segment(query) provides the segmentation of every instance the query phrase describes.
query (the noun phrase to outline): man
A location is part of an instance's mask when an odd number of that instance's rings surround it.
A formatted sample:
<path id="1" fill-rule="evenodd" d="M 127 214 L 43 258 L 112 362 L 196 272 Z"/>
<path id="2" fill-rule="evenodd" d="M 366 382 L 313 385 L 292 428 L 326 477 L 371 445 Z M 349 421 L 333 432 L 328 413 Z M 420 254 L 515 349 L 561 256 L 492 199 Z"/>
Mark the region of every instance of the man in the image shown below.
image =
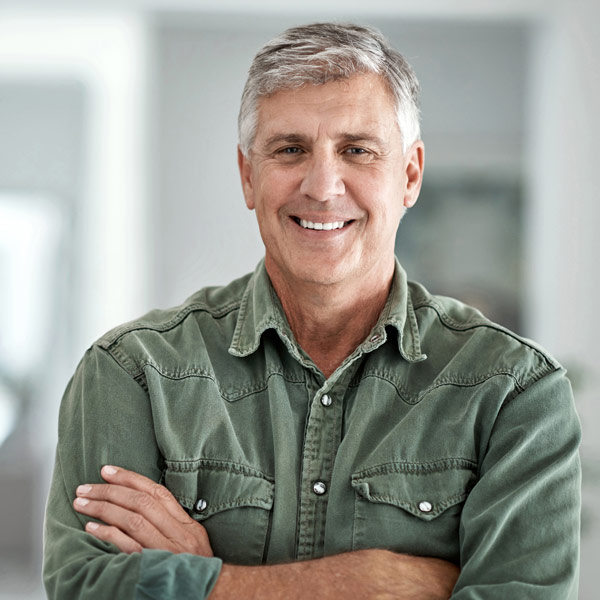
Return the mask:
<path id="1" fill-rule="evenodd" d="M 260 50 L 251 67 L 241 105 L 239 164 L 246 205 L 256 213 L 266 252 L 256 271 L 224 287 L 203 289 L 177 309 L 156 311 L 110 332 L 90 347 L 67 389 L 62 405 L 56 465 L 46 518 L 45 581 L 50 598 L 366 598 L 577 598 L 579 508 L 579 425 L 564 370 L 540 348 L 484 318 L 479 312 L 451 299 L 432 296 L 420 284 L 410 283 L 394 256 L 395 233 L 405 210 L 417 201 L 423 173 L 424 147 L 419 137 L 416 78 L 408 64 L 375 30 L 355 26 L 317 24 L 287 31 Z"/>

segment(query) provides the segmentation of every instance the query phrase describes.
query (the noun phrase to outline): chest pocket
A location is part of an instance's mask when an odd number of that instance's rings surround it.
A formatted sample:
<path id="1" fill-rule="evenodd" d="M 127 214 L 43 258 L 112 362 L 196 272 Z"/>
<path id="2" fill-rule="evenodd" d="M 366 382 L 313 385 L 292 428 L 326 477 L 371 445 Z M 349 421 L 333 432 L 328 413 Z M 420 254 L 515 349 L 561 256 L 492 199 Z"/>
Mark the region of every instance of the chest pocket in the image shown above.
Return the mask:
<path id="1" fill-rule="evenodd" d="M 453 459 L 424 463 L 390 463 L 361 471 L 352 476 L 351 484 L 355 492 L 355 503 L 353 531 L 353 549 L 382 548 L 424 556 L 434 556 L 454 561 L 458 561 L 459 543 L 459 526 L 463 503 L 476 480 L 474 464 L 470 461 Z"/>
<path id="2" fill-rule="evenodd" d="M 166 486 L 191 516 L 205 527 L 209 536 L 214 555 L 232 564 L 262 564 L 266 552 L 271 522 L 274 491 L 274 483 L 272 478 L 253 468 L 224 461 L 201 460 L 186 462 L 168 462 L 164 478 Z"/>

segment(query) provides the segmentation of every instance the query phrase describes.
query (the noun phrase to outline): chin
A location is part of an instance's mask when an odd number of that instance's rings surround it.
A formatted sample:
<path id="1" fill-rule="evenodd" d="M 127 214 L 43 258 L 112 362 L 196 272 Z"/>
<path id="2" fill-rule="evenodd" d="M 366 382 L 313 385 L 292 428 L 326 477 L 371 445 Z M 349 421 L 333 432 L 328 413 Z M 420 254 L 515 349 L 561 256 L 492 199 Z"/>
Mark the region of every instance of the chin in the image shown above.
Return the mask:
<path id="1" fill-rule="evenodd" d="M 328 265 L 322 265 L 318 267 L 316 265 L 311 268 L 304 268 L 296 270 L 296 276 L 300 279 L 308 283 L 327 285 L 332 285 L 340 282 L 345 279 L 348 270 L 341 265 L 337 267 Z"/>

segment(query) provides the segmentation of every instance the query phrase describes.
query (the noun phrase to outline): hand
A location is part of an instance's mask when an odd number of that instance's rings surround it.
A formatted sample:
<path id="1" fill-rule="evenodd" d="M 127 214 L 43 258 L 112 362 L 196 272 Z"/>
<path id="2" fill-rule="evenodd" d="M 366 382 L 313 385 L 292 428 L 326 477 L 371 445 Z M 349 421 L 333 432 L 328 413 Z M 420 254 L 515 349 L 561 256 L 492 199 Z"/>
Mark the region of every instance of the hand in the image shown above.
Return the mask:
<path id="1" fill-rule="evenodd" d="M 112 543 L 125 553 L 140 552 L 143 548 L 160 549 L 176 553 L 188 553 L 209 557 L 213 556 L 208 535 L 204 527 L 192 519 L 179 504 L 168 489 L 146 477 L 125 469 L 105 465 L 100 472 L 107 484 L 81 484 L 76 491 L 77 496 L 73 505 L 76 511 L 102 521 L 107 524 L 99 524 L 91 521 L 86 524 L 86 531 L 104 541 Z"/>

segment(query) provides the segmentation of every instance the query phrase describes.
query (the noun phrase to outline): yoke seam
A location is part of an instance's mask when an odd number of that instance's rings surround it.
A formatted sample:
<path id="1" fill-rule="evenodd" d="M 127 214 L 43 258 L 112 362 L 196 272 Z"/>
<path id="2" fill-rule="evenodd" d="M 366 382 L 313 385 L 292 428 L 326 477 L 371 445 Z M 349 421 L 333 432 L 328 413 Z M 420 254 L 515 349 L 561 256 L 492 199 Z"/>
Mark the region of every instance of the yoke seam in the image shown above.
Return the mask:
<path id="1" fill-rule="evenodd" d="M 413 306 L 415 311 L 422 308 L 428 308 L 434 311 L 443 324 L 450 329 L 459 332 L 465 332 L 473 329 L 482 328 L 492 329 L 513 339 L 531 350 L 544 360 L 545 364 L 553 370 L 555 370 L 556 366 L 545 353 L 522 338 L 505 328 L 488 320 L 470 323 L 462 325 L 450 317 L 443 308 L 434 302 L 430 301 Z"/>
<path id="2" fill-rule="evenodd" d="M 144 372 L 145 367 L 150 367 L 161 376 L 172 381 L 177 381 L 195 377 L 209 380 L 213 382 L 219 391 L 220 395 L 226 399 L 231 399 L 235 398 L 236 401 L 251 395 L 265 391 L 268 387 L 269 380 L 274 376 L 279 376 L 289 383 L 304 383 L 305 379 L 291 375 L 284 371 L 272 371 L 265 375 L 264 380 L 252 387 L 248 387 L 235 388 L 235 392 L 228 392 L 222 387 L 214 374 L 210 371 L 186 372 L 179 374 L 166 372 L 153 362 L 148 361 L 142 364 L 142 368 L 139 374 Z"/>
<path id="3" fill-rule="evenodd" d="M 196 312 L 206 312 L 216 320 L 221 319 L 239 308 L 242 300 L 236 300 L 213 311 L 207 304 L 195 303 L 187 306 L 179 311 L 170 319 L 164 323 L 153 325 L 139 321 L 136 323 L 119 328 L 115 331 L 113 339 L 102 343 L 102 337 L 96 344 L 108 350 L 113 346 L 120 343 L 121 339 L 129 333 L 136 331 L 148 330 L 163 333 L 171 330 L 181 324 L 192 314 Z"/>

